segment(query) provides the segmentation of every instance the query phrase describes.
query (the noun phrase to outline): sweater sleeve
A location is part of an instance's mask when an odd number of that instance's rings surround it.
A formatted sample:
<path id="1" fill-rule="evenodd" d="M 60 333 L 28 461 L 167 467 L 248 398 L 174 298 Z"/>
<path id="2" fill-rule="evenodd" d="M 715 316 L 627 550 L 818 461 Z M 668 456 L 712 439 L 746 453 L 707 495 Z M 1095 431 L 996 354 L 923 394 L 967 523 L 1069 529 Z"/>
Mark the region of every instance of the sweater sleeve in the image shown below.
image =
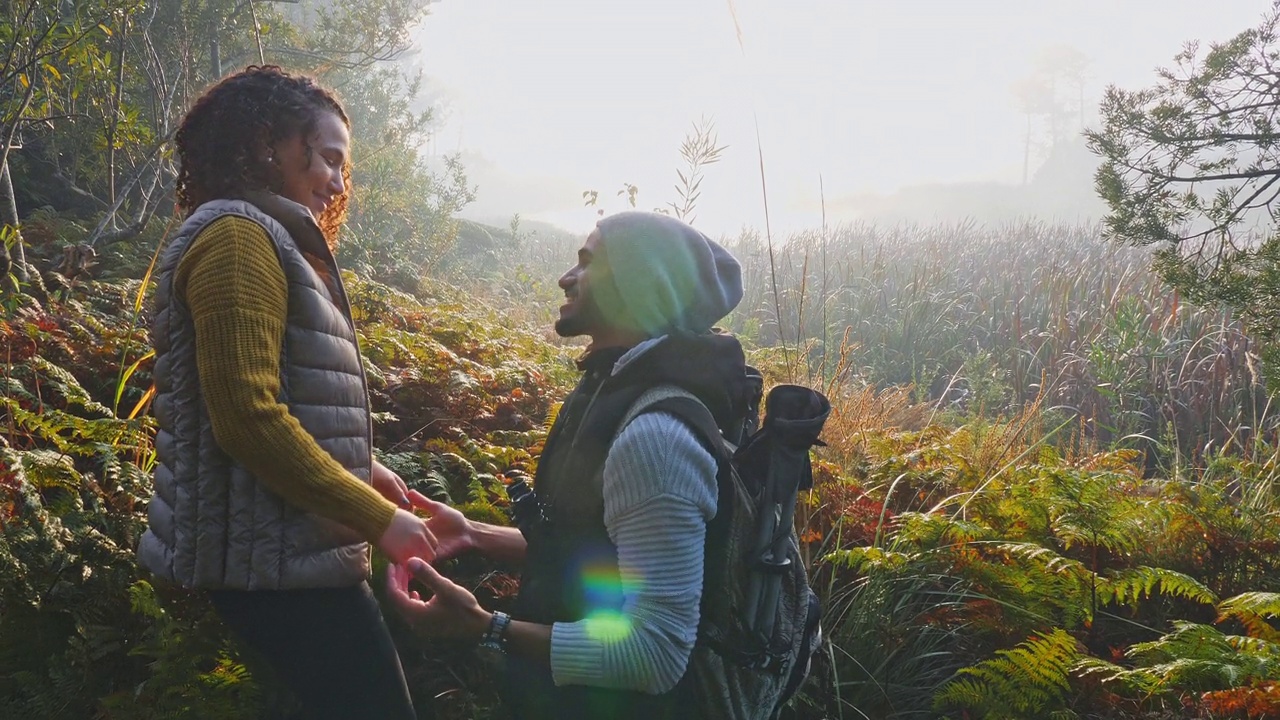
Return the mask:
<path id="1" fill-rule="evenodd" d="M 683 675 L 697 636 L 703 577 L 703 558 L 707 524 L 716 512 L 716 462 L 685 424 L 665 412 L 638 416 L 620 435 L 607 455 L 604 471 L 605 525 L 618 551 L 624 601 L 621 613 L 589 617 L 574 623 L 558 623 L 553 626 L 550 655 L 553 677 L 557 685 L 583 685 L 657 693 L 672 689 Z"/>
<path id="2" fill-rule="evenodd" d="M 287 281 L 269 236 L 259 224 L 239 216 L 225 216 L 210 223 L 195 238 L 178 265 L 174 281 L 175 292 L 184 299 L 194 320 L 198 373 L 215 438 L 222 449 L 289 504 L 352 527 L 369 541 L 376 542 L 390 523 L 396 506 L 351 474 L 316 442 L 280 400 L 280 357 L 287 315 Z"/>

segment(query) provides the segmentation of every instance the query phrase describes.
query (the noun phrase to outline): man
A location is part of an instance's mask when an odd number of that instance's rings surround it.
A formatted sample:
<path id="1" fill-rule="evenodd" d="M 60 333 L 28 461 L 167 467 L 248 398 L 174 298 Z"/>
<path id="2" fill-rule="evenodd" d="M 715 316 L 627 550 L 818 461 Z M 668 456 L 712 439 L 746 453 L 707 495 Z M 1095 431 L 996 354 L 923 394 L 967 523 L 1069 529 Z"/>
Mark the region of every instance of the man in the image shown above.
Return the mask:
<path id="1" fill-rule="evenodd" d="M 521 587 L 511 618 L 481 608 L 473 595 L 419 560 L 389 569 L 389 593 L 402 615 L 427 637 L 475 638 L 507 654 L 506 701 L 518 718 L 689 717 L 691 682 L 682 682 L 698 634 L 705 538 L 717 504 L 717 460 L 683 421 L 663 412 L 644 413 L 620 428 L 633 403 L 650 387 L 674 385 L 696 396 L 724 428 L 744 413 L 749 394 L 742 348 L 733 337 L 710 331 L 742 298 L 741 269 L 730 253 L 687 224 L 657 213 L 625 212 L 601 220 L 578 253 L 578 263 L 558 280 L 567 297 L 555 327 L 561 336 L 586 336 L 591 340 L 578 363 L 584 377 L 565 401 L 548 438 L 534 482 L 542 517 L 521 530 L 471 522 L 446 506 L 425 501 L 439 542 L 437 558 L 470 551 L 524 563 Z M 412 574 L 433 594 L 426 602 L 407 588 Z"/>

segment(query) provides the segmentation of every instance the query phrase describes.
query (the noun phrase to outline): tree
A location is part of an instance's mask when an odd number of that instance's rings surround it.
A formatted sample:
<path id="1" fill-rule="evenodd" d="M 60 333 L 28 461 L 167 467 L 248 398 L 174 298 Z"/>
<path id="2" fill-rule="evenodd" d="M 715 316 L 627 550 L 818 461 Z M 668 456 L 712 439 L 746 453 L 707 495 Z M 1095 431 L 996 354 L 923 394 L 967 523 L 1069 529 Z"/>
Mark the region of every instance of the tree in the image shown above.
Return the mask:
<path id="1" fill-rule="evenodd" d="M 0 96 L 0 228 L 5 229 L 5 242 L 0 245 L 0 276 L 7 276 L 11 269 L 19 279 L 27 279 L 28 273 L 14 190 L 13 170 L 10 158 L 13 151 L 22 148 L 23 130 L 36 124 L 49 124 L 67 117 L 61 98 L 74 90 L 58 67 L 73 64 L 91 68 L 99 67 L 91 51 L 110 31 L 105 24 L 115 9 L 112 3 L 72 2 L 65 0 L 14 0 L 0 5 Z"/>
<path id="2" fill-rule="evenodd" d="M 416 107 L 420 73 L 408 71 L 400 61 L 411 45 L 411 32 L 425 18 L 432 0 L 72 0 L 0 0 L 0 238 L 0 278 L 14 265 L 19 280 L 27 280 L 19 218 L 45 207 L 84 223 L 89 232 L 71 241 L 98 247 L 127 261 L 116 266 L 148 261 L 157 235 L 143 235 L 155 216 L 172 208 L 172 188 L 176 173 L 171 141 L 185 109 L 212 82 L 247 65 L 269 63 L 318 76 L 349 104 L 353 122 L 353 155 L 357 194 L 352 209 L 353 227 L 364 229 L 363 238 L 396 251 L 394 255 L 379 251 L 374 254 L 406 272 L 422 264 L 422 253 L 397 245 L 398 239 L 430 237 L 430 247 L 448 246 L 455 235 L 450 216 L 471 198 L 459 167 L 450 166 L 440 177 L 427 173 L 417 153 L 431 122 L 431 113 Z M 60 253 L 46 241 L 32 257 Z M 19 262 L 7 260 L 10 246 Z"/>
<path id="3" fill-rule="evenodd" d="M 1155 86 L 1133 92 L 1109 86 L 1101 106 L 1101 127 L 1086 133 L 1090 149 L 1103 160 L 1096 176 L 1096 189 L 1108 206 L 1103 233 L 1118 242 L 1158 246 L 1153 263 L 1161 277 L 1195 303 L 1220 305 L 1235 310 L 1261 344 L 1265 370 L 1274 387 L 1280 388 L 1280 234 L 1276 231 L 1280 213 L 1280 48 L 1276 45 L 1280 13 L 1279 0 L 1259 25 L 1223 43 L 1211 43 L 1206 51 L 1192 41 L 1176 56 L 1174 68 L 1159 70 Z"/>
<path id="4" fill-rule="evenodd" d="M 442 167 L 433 172 L 418 149 L 424 146 L 432 118 L 431 110 L 416 110 L 412 101 L 418 94 L 420 77 L 406 77 L 396 68 L 388 66 L 368 72 L 339 71 L 332 77 L 355 127 L 352 147 L 354 192 L 349 221 L 339 248 L 339 261 L 356 271 L 405 290 L 416 290 L 423 275 L 432 270 L 454 245 L 459 227 L 454 215 L 474 199 L 476 189 L 468 184 L 462 165 L 455 156 L 443 158 Z"/>
<path id="5" fill-rule="evenodd" d="M 1075 48 L 1060 45 L 1045 48 L 1034 59 L 1031 72 L 1014 83 L 1011 89 L 1016 107 L 1027 117 L 1024 141 L 1023 184 L 1029 182 L 1032 150 L 1035 136 L 1035 118 L 1042 118 L 1045 144 L 1050 154 L 1057 145 L 1084 128 L 1084 88 L 1089 76 L 1090 59 Z M 1072 127 L 1072 114 L 1079 116 L 1078 125 Z M 1072 104 L 1077 105 L 1077 113 L 1072 112 Z"/>

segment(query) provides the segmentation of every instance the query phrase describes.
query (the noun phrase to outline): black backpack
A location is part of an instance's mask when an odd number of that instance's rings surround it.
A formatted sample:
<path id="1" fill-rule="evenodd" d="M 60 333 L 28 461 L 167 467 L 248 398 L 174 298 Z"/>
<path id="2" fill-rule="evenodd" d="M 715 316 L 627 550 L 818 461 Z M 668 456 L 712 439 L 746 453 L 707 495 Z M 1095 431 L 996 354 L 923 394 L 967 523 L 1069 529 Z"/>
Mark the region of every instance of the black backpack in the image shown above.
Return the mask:
<path id="1" fill-rule="evenodd" d="M 829 400 L 819 392 L 799 385 L 778 385 L 769 392 L 764 420 L 759 423 L 760 378 L 753 370 L 754 397 L 741 427 L 719 428 L 705 405 L 689 392 L 668 384 L 646 390 L 631 406 L 618 429 L 619 434 L 636 416 L 650 412 L 667 412 L 683 420 L 719 459 L 717 513 L 708 528 L 698 640 L 682 683 L 694 693 L 700 718 L 774 719 L 808 675 L 812 659 L 821 645 L 820 604 L 808 581 L 793 520 L 798 492 L 812 488 L 809 448 L 823 443 L 817 438 L 830 411 Z"/>

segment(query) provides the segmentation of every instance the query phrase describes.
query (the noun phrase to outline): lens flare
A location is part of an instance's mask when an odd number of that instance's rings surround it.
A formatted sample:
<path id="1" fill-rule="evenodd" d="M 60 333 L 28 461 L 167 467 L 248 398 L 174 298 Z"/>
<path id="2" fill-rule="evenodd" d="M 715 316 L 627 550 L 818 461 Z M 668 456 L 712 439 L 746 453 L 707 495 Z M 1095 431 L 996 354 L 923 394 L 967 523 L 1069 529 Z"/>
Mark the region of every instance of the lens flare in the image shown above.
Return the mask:
<path id="1" fill-rule="evenodd" d="M 622 610 L 626 597 L 638 594 L 643 589 L 643 580 L 639 576 L 619 571 L 609 564 L 592 564 L 582 566 L 582 583 L 585 603 L 588 609 L 585 619 L 588 636 L 602 642 L 620 642 L 632 633 L 632 621 Z"/>
<path id="2" fill-rule="evenodd" d="M 630 618 L 620 612 L 608 610 L 600 610 L 589 615 L 585 620 L 585 625 L 587 636 L 596 641 L 604 643 L 617 643 L 626 639 L 632 633 L 632 626 Z"/>

